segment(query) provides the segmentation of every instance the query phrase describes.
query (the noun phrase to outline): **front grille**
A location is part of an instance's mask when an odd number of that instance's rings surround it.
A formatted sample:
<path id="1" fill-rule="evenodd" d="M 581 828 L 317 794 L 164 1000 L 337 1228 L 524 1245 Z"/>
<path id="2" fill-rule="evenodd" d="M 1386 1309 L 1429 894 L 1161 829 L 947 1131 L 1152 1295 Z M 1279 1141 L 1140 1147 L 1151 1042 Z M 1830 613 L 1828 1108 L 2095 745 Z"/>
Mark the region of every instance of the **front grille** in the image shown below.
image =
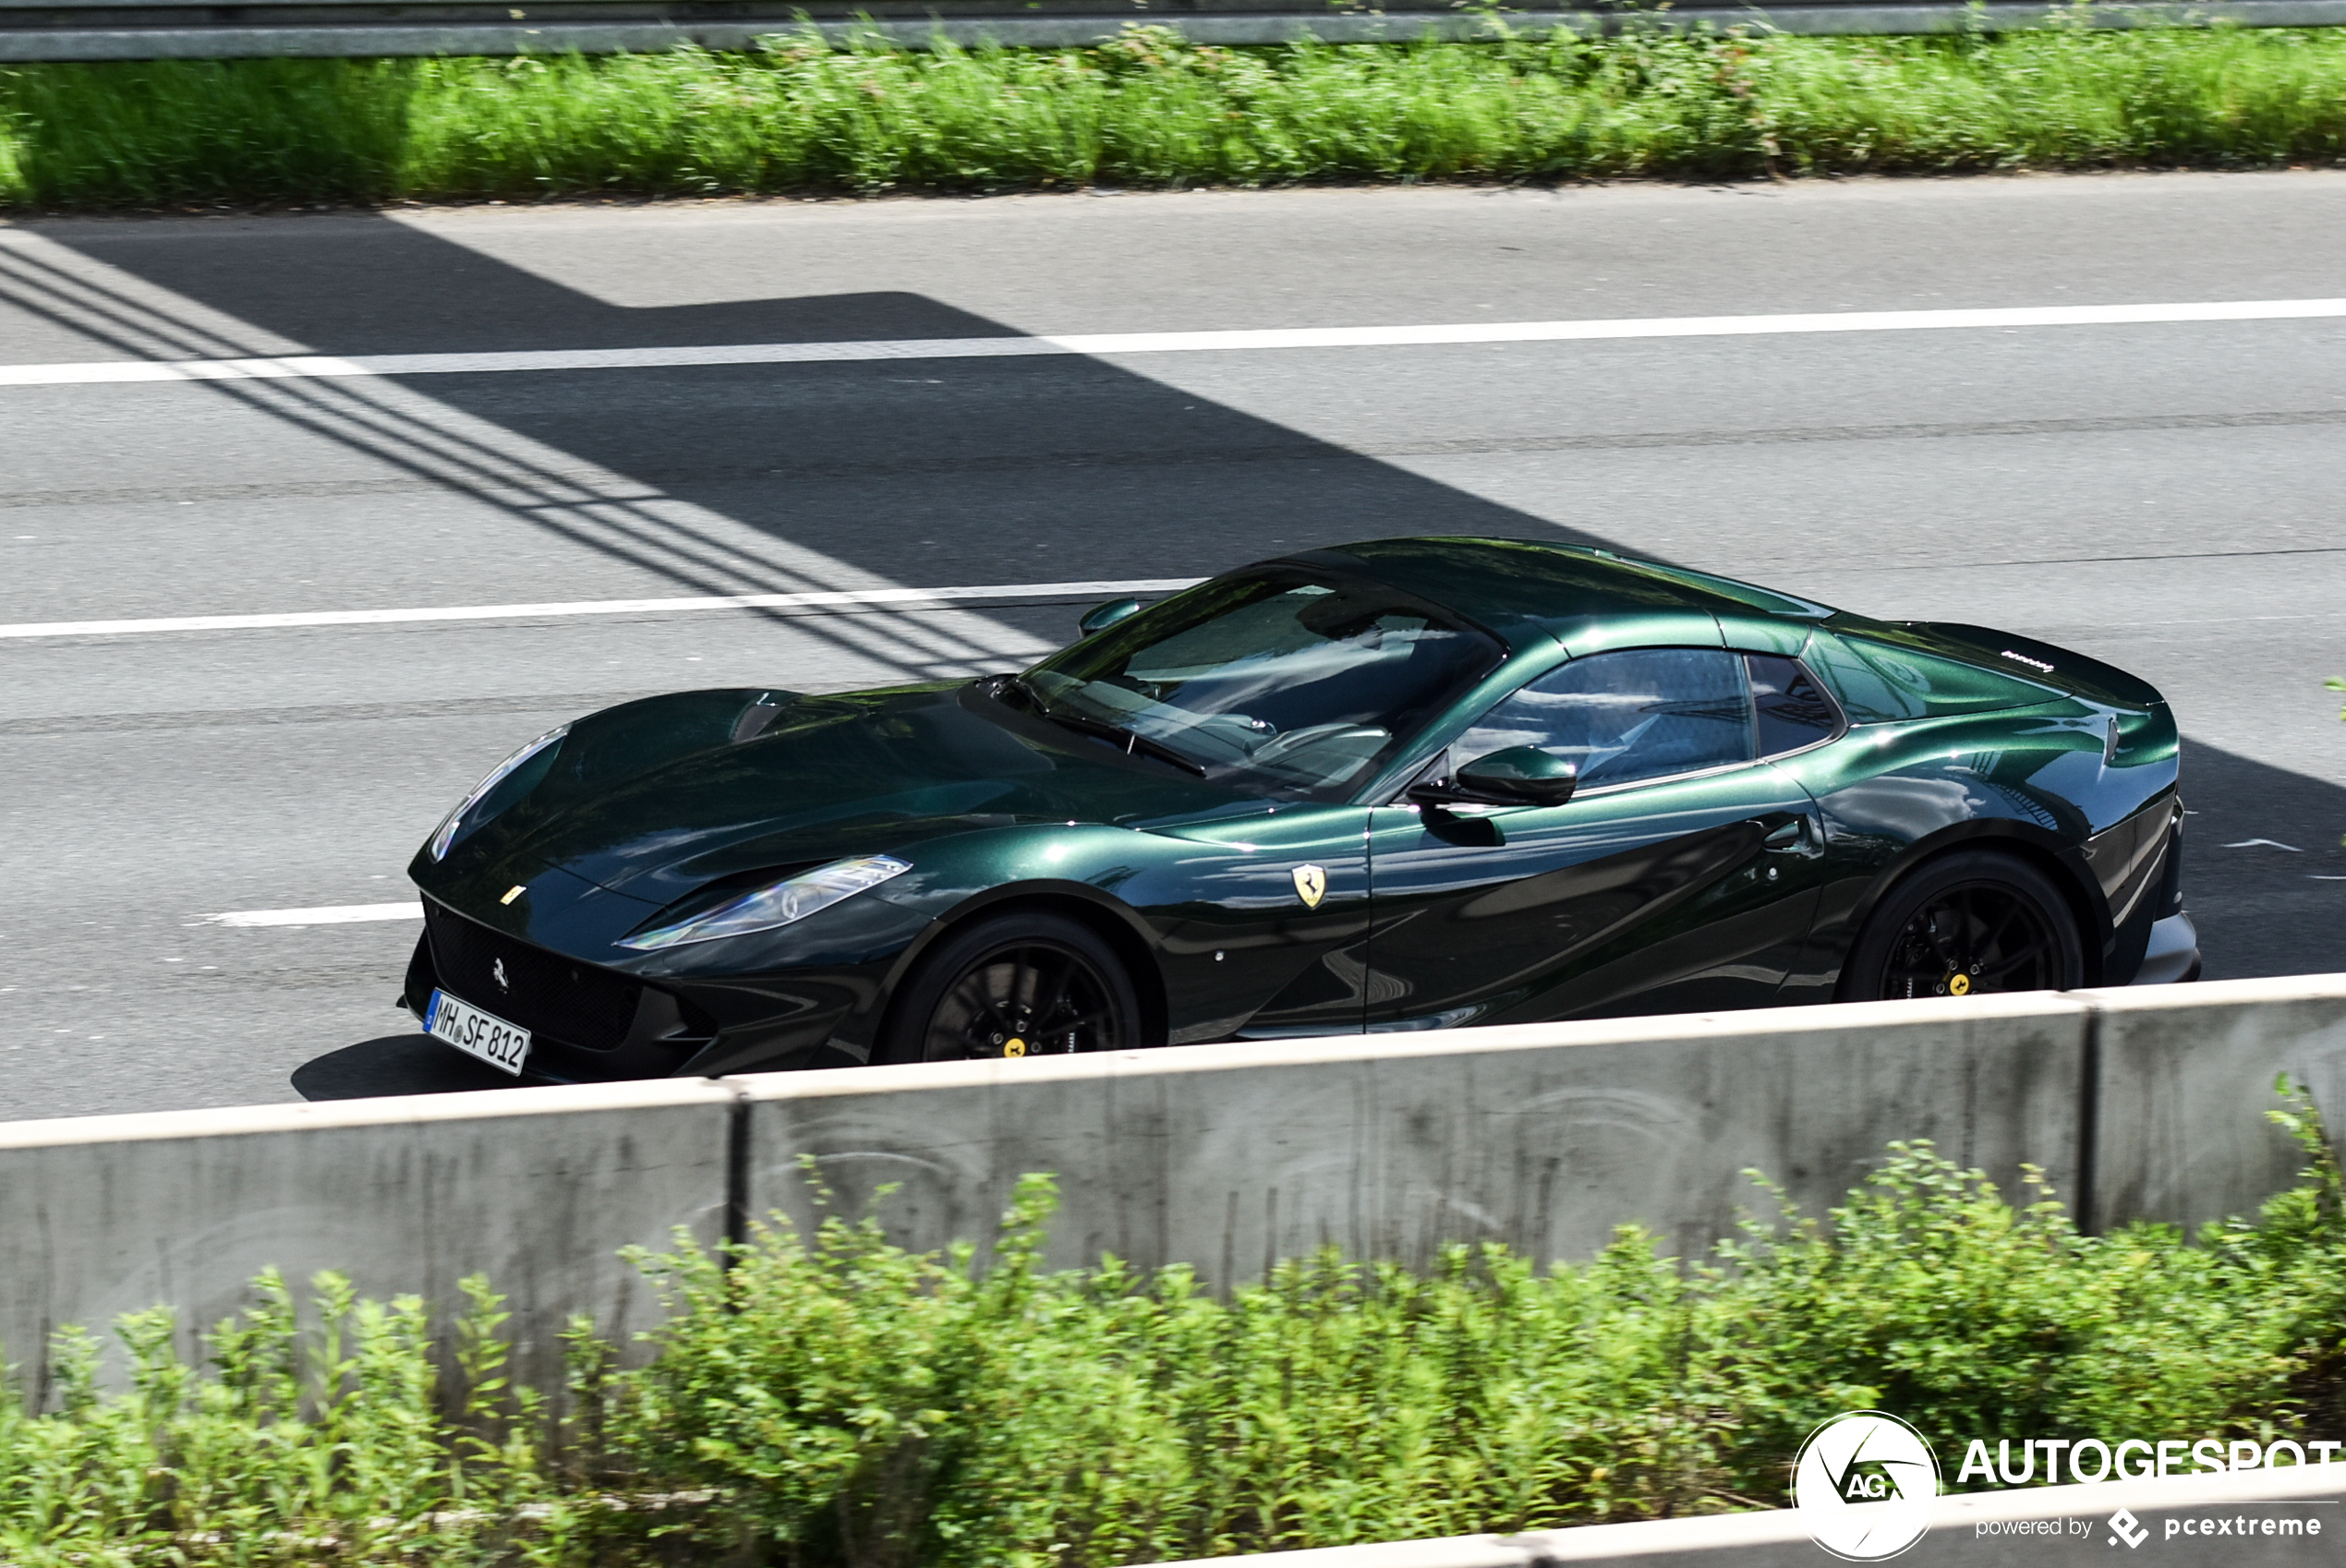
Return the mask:
<path id="1" fill-rule="evenodd" d="M 624 1041 L 635 1019 L 642 984 L 637 981 L 529 946 L 452 912 L 428 899 L 425 903 L 429 937 L 439 981 L 445 989 L 503 1019 L 559 1042 L 595 1051 L 613 1050 Z M 502 961 L 504 983 L 498 983 L 497 968 Z"/>

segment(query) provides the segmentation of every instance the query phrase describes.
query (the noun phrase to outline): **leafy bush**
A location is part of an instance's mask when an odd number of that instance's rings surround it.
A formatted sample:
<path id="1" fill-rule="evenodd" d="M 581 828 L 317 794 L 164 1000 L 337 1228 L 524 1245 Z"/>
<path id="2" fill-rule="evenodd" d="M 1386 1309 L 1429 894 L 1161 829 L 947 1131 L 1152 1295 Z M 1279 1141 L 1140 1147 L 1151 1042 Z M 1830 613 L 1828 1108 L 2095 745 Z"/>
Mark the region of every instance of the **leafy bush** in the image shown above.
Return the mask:
<path id="1" fill-rule="evenodd" d="M 1136 28 L 1098 49 L 906 51 L 873 38 L 838 48 L 812 33 L 777 37 L 756 53 L 493 59 L 182 61 L 15 66 L 0 73 L 0 200 L 43 205 L 793 191 L 992 190 L 1109 184 L 1162 187 L 1360 180 L 1735 177 L 1829 172 L 2335 162 L 2346 147 L 2346 33 L 2204 28 L 2110 32 L 2059 26 L 1992 38 L 1795 38 L 1772 34 L 1582 38 L 1565 30 L 1488 42 L 1231 48 L 1191 45 L 1166 29 Z"/>
<path id="2" fill-rule="evenodd" d="M 2307 1176 L 2250 1222 L 2208 1227 L 2195 1247 L 2163 1226 L 2084 1237 L 2038 1179 L 2022 1208 L 1920 1143 L 1900 1146 L 1824 1224 L 1787 1213 L 1683 1266 L 1627 1229 L 1596 1260 L 1542 1270 L 1500 1246 L 1450 1248 L 1423 1273 L 1322 1253 L 1216 1299 L 1180 1267 L 1144 1276 L 1118 1262 L 1054 1274 L 1036 1267 L 1055 1197 L 1046 1176 L 1022 1183 L 991 1265 L 890 1246 L 875 1220 L 829 1216 L 808 1236 L 778 1223 L 724 1259 L 690 1245 L 642 1259 L 671 1307 L 643 1370 L 614 1374 L 611 1349 L 575 1324 L 563 1405 L 505 1386 L 497 1297 L 469 1281 L 452 1408 L 440 1404 L 421 1304 L 357 1302 L 333 1275 L 320 1281 L 322 1332 L 302 1340 L 283 1282 L 264 1275 L 245 1321 L 214 1331 L 208 1375 L 173 1359 L 167 1314 L 136 1313 L 116 1325 L 134 1368 L 128 1393 L 100 1393 L 87 1335 L 60 1336 L 54 1414 L 0 1414 L 0 1557 L 17 1564 L 250 1562 L 633 1563 L 702 1562 L 1059 1568 L 1782 1504 L 1788 1458 L 1815 1422 L 1856 1405 L 1892 1409 L 1950 1446 L 1974 1435 L 2196 1437 L 2335 1417 L 2346 1294 L 2346 1186 L 2305 1102 L 2277 1115 L 2308 1150 Z"/>
<path id="3" fill-rule="evenodd" d="M 75 1568 L 156 1560 L 204 1562 L 483 1561 L 508 1534 L 511 1511 L 541 1494 L 537 1393 L 506 1389 L 501 1302 L 478 1277 L 463 1283 L 471 1305 L 458 1327 L 464 1391 L 453 1411 L 442 1408 L 421 1299 L 359 1301 L 339 1274 L 316 1280 L 319 1330 L 301 1335 L 290 1290 L 272 1272 L 254 1281 L 255 1306 L 206 1335 L 210 1374 L 185 1365 L 172 1348 L 176 1321 L 166 1308 L 127 1314 L 115 1326 L 130 1365 L 127 1393 L 100 1392 L 97 1343 L 79 1326 L 61 1331 L 51 1350 L 56 1413 L 27 1416 L 18 1401 L 0 1398 L 0 1559 L 18 1568 Z"/>

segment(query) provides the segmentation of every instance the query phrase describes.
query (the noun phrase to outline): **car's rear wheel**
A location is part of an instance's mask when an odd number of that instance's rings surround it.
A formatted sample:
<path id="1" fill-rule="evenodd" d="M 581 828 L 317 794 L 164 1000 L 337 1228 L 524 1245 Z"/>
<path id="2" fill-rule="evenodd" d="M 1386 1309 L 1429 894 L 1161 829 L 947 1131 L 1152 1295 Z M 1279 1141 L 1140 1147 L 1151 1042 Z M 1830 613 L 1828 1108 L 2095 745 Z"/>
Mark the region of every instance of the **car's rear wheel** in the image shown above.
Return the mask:
<path id="1" fill-rule="evenodd" d="M 1868 920 L 1844 968 L 1840 995 L 1844 1001 L 2070 989 L 2084 983 L 2084 953 L 2076 922 L 2059 888 L 2044 872 L 2015 857 L 1990 850 L 1964 850 L 1930 862 L 1892 889 Z"/>
<path id="2" fill-rule="evenodd" d="M 980 922 L 948 937 L 923 960 L 900 993 L 873 1060 L 883 1063 L 1020 1058 L 1118 1049 L 1138 1043 L 1140 1007 L 1131 980 L 1109 945 L 1079 921 L 1044 911 L 1012 912 Z"/>

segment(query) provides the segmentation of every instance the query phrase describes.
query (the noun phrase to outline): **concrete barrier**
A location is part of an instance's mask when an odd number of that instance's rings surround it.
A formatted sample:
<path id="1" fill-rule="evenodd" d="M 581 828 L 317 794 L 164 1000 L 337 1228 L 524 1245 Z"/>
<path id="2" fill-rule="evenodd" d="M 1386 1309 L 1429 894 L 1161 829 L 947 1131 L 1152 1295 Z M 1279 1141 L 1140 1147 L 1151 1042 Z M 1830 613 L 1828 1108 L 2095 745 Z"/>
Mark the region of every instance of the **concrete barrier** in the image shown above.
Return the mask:
<path id="1" fill-rule="evenodd" d="M 2057 996 L 2027 995 L 1196 1047 L 1100 1055 L 748 1077 L 748 1206 L 805 1220 L 811 1204 L 798 1162 L 808 1155 L 851 1212 L 886 1183 L 901 1187 L 880 1212 L 892 1235 L 918 1248 L 988 1235 L 1022 1172 L 1054 1172 L 1063 1193 L 1051 1257 L 1070 1265 L 1110 1252 L 1146 1267 L 1187 1261 L 1215 1285 L 1258 1278 L 1270 1262 L 1335 1243 L 1354 1255 L 1423 1263 L 1443 1242 L 1500 1240 L 1540 1258 L 1588 1258 L 1623 1224 L 1642 1223 L 1679 1255 L 1699 1255 L 1734 1228 L 1738 1210 L 1771 1207 L 1743 1172 L 1756 1166 L 1812 1213 L 1841 1199 L 1896 1139 L 1933 1139 L 1948 1156 L 2015 1185 L 2023 1161 L 2044 1164 L 2058 1188 L 2074 1185 L 2089 1008 Z"/>
<path id="2" fill-rule="evenodd" d="M 2232 1214 L 2254 1214 L 2266 1197 L 2291 1185 L 2303 1164 L 2301 1151 L 2264 1113 L 2279 1107 L 2272 1083 L 2283 1070 L 2328 1110 L 2333 1138 L 2346 1130 L 2346 976 L 2328 975 L 2074 993 L 2096 1012 L 2093 1218 L 2102 1227 L 2138 1217 L 2195 1226 Z"/>
<path id="3" fill-rule="evenodd" d="M 243 1303 L 248 1278 L 272 1265 L 296 1281 L 338 1267 L 369 1295 L 417 1291 L 446 1312 L 461 1275 L 479 1270 L 511 1297 L 521 1376 L 550 1384 L 559 1373 L 555 1335 L 574 1311 L 623 1345 L 658 1309 L 619 1248 L 664 1244 L 679 1224 L 711 1242 L 746 1213 L 811 1214 L 805 1157 L 853 1212 L 890 1182 L 901 1188 L 880 1212 L 896 1238 L 921 1248 L 990 1235 L 1020 1174 L 1054 1172 L 1064 1195 L 1051 1260 L 1073 1265 L 1110 1251 L 1143 1266 L 1186 1261 L 1216 1285 L 1258 1277 L 1272 1261 L 1334 1243 L 1356 1255 L 1422 1263 L 1445 1242 L 1497 1239 L 1541 1259 L 1586 1259 L 1623 1223 L 1643 1224 L 1679 1255 L 1699 1254 L 1767 1200 L 1742 1174 L 1758 1167 L 1812 1214 L 1841 1200 L 1894 1140 L 1925 1138 L 2012 1188 L 2026 1161 L 2100 1225 L 2140 1217 L 2190 1224 L 2254 1209 L 2297 1173 L 2296 1150 L 2264 1120 L 2275 1072 L 2288 1070 L 2331 1107 L 2346 1106 L 2346 975 L 2122 992 L 1989 997 L 1170 1049 L 1107 1055 L 0 1124 L 0 1357 L 24 1364 L 35 1397 L 49 1332 L 163 1302 L 180 1309 L 185 1342 Z"/>
<path id="4" fill-rule="evenodd" d="M 635 1271 L 614 1255 L 627 1244 L 664 1245 L 680 1224 L 710 1242 L 720 1236 L 733 1092 L 719 1082 L 688 1080 L 0 1124 L 0 1354 L 19 1365 L 28 1398 L 46 1400 L 44 1346 L 54 1328 L 73 1321 L 103 1330 L 118 1313 L 164 1303 L 179 1309 L 183 1353 L 196 1354 L 198 1333 L 246 1304 L 248 1281 L 264 1267 L 278 1267 L 299 1290 L 317 1270 L 344 1270 L 365 1295 L 418 1292 L 446 1314 L 462 1276 L 479 1270 L 511 1298 L 518 1376 L 560 1387 L 559 1331 L 573 1312 L 590 1312 L 605 1334 L 624 1337 L 658 1320 L 658 1303 Z"/>
<path id="5" fill-rule="evenodd" d="M 2160 1562 L 2229 1568 L 2299 1568 L 2346 1562 L 2346 1463 L 1953 1495 L 1941 1498 L 1932 1528 L 1895 1559 L 1904 1568 L 2102 1568 L 2146 1546 Z M 1808 1568 L 1832 1561 L 1813 1542 L 1797 1511 L 1777 1510 L 1684 1519 L 1590 1526 L 1503 1537 L 1486 1535 L 1293 1551 L 1154 1565 L 1164 1568 L 1542 1568 L 1565 1562 L 1618 1562 L 1653 1568 Z M 2266 1520 L 2294 1520 L 2295 1531 L 2264 1530 Z M 2225 1523 L 2221 1535 L 2200 1526 Z"/>

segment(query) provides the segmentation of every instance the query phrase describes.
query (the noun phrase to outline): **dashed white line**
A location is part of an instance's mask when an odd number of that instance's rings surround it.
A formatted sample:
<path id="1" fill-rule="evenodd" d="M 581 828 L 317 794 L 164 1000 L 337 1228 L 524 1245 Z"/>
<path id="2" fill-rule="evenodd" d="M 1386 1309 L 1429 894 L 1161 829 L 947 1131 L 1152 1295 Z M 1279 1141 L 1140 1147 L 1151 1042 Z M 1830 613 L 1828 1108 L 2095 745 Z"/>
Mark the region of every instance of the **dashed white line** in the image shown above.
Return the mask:
<path id="1" fill-rule="evenodd" d="M 146 633 L 345 626 L 763 609 L 810 609 L 885 606 L 925 607 L 965 602 L 1162 594 L 1191 586 L 1203 579 L 1181 578 L 917 588 L 896 588 L 471 606 L 456 606 L 0 624 L 0 639 L 126 635 Z"/>
<path id="2" fill-rule="evenodd" d="M 877 361 L 1421 346 L 1630 339 L 2241 321 L 2346 317 L 2346 299 L 2312 299 L 1838 312 L 1674 318 L 985 337 L 333 356 L 309 355 L 162 361 L 133 360 L 0 366 L 0 386 L 380 377 Z"/>
<path id="3" fill-rule="evenodd" d="M 358 905 L 233 911 L 205 916 L 202 923 L 232 927 L 302 926 L 396 920 L 421 920 L 422 911 L 419 900 L 412 899 L 401 902 Z"/>

